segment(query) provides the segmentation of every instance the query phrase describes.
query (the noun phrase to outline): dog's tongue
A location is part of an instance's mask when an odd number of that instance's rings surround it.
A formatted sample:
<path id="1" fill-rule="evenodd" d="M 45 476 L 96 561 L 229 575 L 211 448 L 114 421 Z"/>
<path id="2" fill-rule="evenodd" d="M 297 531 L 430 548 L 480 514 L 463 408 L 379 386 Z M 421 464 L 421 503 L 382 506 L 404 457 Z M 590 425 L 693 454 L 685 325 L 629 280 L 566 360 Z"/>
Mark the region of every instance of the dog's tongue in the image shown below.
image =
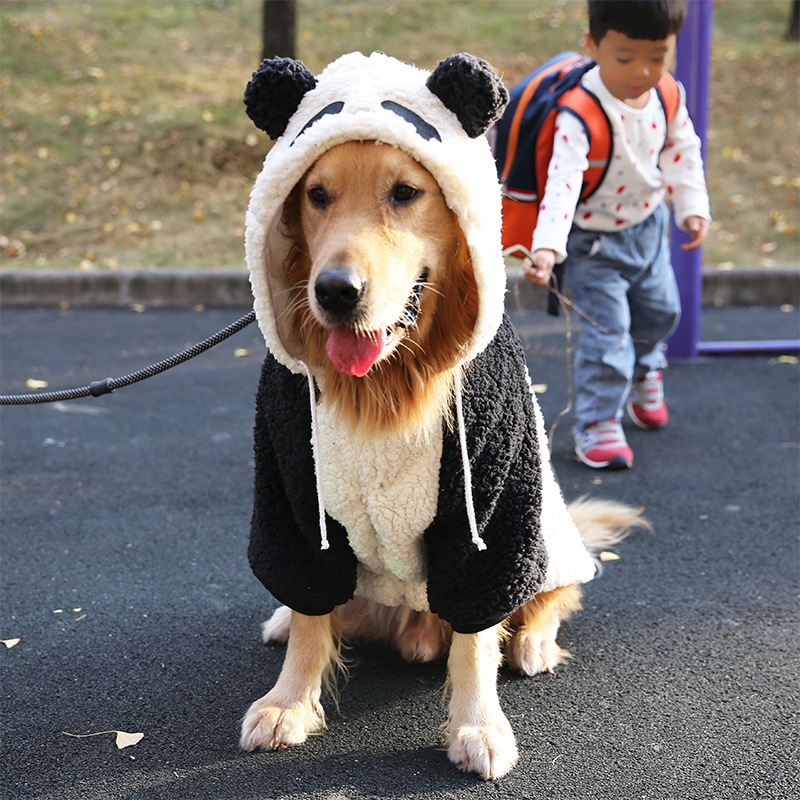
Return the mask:
<path id="1" fill-rule="evenodd" d="M 336 370 L 340 373 L 362 377 L 367 374 L 379 356 L 385 344 L 385 333 L 381 331 L 376 331 L 361 335 L 348 326 L 342 325 L 332 330 L 327 341 L 326 348 L 327 353 Z"/>

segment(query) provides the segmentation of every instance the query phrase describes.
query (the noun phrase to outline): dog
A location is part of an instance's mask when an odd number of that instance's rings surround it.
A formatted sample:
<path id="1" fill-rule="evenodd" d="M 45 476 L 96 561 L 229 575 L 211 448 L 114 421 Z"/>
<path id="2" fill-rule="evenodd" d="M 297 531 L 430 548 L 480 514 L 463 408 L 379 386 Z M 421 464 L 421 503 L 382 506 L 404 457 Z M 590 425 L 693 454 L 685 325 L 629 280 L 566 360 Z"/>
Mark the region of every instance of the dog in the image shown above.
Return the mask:
<path id="1" fill-rule="evenodd" d="M 280 227 L 289 246 L 282 260 L 286 275 L 273 312 L 293 357 L 317 378 L 312 405 L 325 410 L 319 436 L 317 462 L 324 486 L 348 486 L 357 491 L 359 469 L 378 471 L 386 482 L 397 476 L 391 466 L 379 463 L 384 442 L 391 441 L 413 461 L 434 446 L 443 429 L 454 429 L 454 387 L 470 375 L 471 363 L 465 362 L 482 307 L 470 248 L 456 213 L 451 209 L 435 176 L 402 148 L 370 139 L 336 143 L 314 161 L 291 191 L 281 209 Z M 501 663 L 525 676 L 552 671 L 570 655 L 555 641 L 560 623 L 581 607 L 581 588 L 574 583 L 535 594 L 502 621 L 474 632 L 460 632 L 433 611 L 403 604 L 387 605 L 361 593 L 327 613 L 307 614 L 281 606 L 263 626 L 263 641 L 288 644 L 285 660 L 275 687 L 251 705 L 242 722 L 241 745 L 245 750 L 276 749 L 299 744 L 326 725 L 320 696 L 341 662 L 340 643 L 386 642 L 412 663 L 446 658 L 449 705 L 447 728 L 449 760 L 485 779 L 499 779 L 515 766 L 519 756 L 512 729 L 500 706 L 495 680 Z M 568 507 L 587 549 L 593 553 L 618 543 L 632 526 L 646 525 L 639 510 L 607 501 L 581 500 Z M 326 493 L 326 510 L 333 518 L 346 519 L 353 498 Z M 340 450 L 356 448 L 361 454 L 345 476 L 332 475 Z"/>

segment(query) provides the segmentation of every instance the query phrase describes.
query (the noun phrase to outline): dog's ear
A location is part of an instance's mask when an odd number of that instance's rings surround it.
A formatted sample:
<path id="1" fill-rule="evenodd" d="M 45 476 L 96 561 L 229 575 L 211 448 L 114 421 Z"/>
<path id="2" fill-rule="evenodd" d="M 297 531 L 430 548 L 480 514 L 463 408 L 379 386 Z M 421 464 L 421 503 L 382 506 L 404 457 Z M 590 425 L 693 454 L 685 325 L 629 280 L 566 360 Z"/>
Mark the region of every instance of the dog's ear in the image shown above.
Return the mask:
<path id="1" fill-rule="evenodd" d="M 476 138 L 485 132 L 494 122 L 500 118 L 509 100 L 508 92 L 499 77 L 488 62 L 467 53 L 462 53 L 450 57 L 440 62 L 429 77 L 426 83 L 427 87 L 456 115 L 468 135 L 472 138 Z"/>
<path id="2" fill-rule="evenodd" d="M 283 134 L 290 119 L 297 109 L 304 95 L 316 86 L 316 79 L 300 60 L 277 57 L 263 60 L 245 89 L 244 98 L 247 114 L 257 127 L 267 133 L 270 138 L 277 139 Z"/>

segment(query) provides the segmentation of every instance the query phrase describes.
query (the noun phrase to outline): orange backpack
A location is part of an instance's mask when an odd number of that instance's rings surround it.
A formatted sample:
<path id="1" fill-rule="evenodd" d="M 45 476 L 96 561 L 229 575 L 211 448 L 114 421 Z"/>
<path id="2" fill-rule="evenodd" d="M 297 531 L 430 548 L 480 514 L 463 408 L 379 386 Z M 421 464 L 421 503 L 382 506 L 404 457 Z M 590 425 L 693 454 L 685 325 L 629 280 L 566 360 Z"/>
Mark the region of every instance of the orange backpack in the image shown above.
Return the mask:
<path id="1" fill-rule="evenodd" d="M 495 159 L 503 191 L 502 207 L 503 215 L 502 242 L 504 249 L 521 245 L 530 248 L 538 214 L 539 202 L 544 195 L 548 166 L 552 156 L 556 117 L 561 110 L 569 111 L 583 123 L 589 143 L 588 168 L 584 174 L 579 201 L 585 200 L 595 192 L 605 176 L 612 158 L 613 140 L 610 122 L 597 97 L 580 84 L 583 75 L 594 66 L 593 60 L 568 51 L 554 57 L 524 78 L 510 93 L 510 101 L 501 120 L 496 125 Z M 678 83 L 670 73 L 665 73 L 656 88 L 668 124 L 672 121 L 678 108 L 680 97 Z"/>

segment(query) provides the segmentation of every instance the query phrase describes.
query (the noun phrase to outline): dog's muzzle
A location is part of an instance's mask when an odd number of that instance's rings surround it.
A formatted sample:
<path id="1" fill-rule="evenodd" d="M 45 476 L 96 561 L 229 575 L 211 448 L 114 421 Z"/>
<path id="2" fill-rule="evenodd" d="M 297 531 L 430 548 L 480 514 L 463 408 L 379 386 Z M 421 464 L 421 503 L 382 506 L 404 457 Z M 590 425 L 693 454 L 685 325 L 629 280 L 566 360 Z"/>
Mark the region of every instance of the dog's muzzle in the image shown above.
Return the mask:
<path id="1" fill-rule="evenodd" d="M 344 321 L 331 329 L 326 345 L 326 351 L 337 372 L 360 377 L 366 375 L 375 363 L 394 341 L 397 329 L 407 329 L 417 323 L 421 309 L 421 298 L 429 273 L 425 270 L 414 284 L 400 318 L 387 328 L 363 333 Z M 315 296 L 322 309 L 332 317 L 345 320 L 352 319 L 355 310 L 365 291 L 365 282 L 352 271 L 345 269 L 330 269 L 321 274 L 315 285 Z"/>

